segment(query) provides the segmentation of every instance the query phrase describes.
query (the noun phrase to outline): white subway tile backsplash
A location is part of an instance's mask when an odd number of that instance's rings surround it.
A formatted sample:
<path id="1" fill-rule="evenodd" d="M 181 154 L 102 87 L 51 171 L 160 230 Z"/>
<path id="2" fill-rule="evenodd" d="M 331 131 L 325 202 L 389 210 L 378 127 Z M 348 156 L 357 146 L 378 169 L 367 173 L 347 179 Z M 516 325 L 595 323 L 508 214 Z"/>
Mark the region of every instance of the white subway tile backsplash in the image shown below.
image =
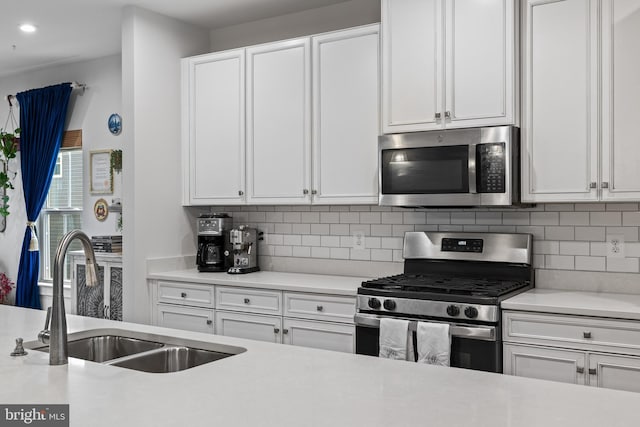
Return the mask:
<path id="1" fill-rule="evenodd" d="M 554 255 L 545 255 L 545 268 L 552 269 L 573 270 L 575 266 L 574 265 L 574 256 Z"/>
<path id="2" fill-rule="evenodd" d="M 381 206 L 290 206 L 240 206 L 210 207 L 211 212 L 230 212 L 235 225 L 246 224 L 254 226 L 265 233 L 265 240 L 259 243 L 260 255 L 283 257 L 365 260 L 401 263 L 404 233 L 410 231 L 444 231 L 530 233 L 534 236 L 534 267 L 546 269 L 640 273 L 640 204 L 633 203 L 541 204 L 531 208 L 506 209 L 492 208 L 463 208 L 411 209 Z M 625 258 L 607 258 L 606 235 L 622 235 L 625 241 Z M 356 232 L 365 235 L 365 249 L 353 249 L 353 236 Z"/>
<path id="3" fill-rule="evenodd" d="M 586 226 L 590 225 L 589 212 L 560 212 L 560 225 Z"/>
<path id="4" fill-rule="evenodd" d="M 623 212 L 623 225 L 626 226 L 640 226 L 640 211 L 638 212 Z"/>
<path id="5" fill-rule="evenodd" d="M 595 226 L 618 226 L 622 225 L 622 217 L 621 212 L 590 212 L 590 225 Z"/>
<path id="6" fill-rule="evenodd" d="M 371 252 L 371 260 L 374 261 L 389 261 L 389 262 L 393 261 L 393 250 L 389 249 L 372 249 Z"/>
<path id="7" fill-rule="evenodd" d="M 330 232 L 330 228 L 329 224 L 310 224 L 311 228 L 311 234 L 322 235 L 328 235 Z"/>
<path id="8" fill-rule="evenodd" d="M 575 227 L 575 240 L 582 241 L 604 241 L 606 233 L 606 227 Z"/>
<path id="9" fill-rule="evenodd" d="M 530 221 L 531 225 L 542 225 L 546 226 L 551 225 L 559 225 L 559 212 L 532 212 L 530 215 Z"/>
<path id="10" fill-rule="evenodd" d="M 340 212 L 340 223 L 346 223 L 355 224 L 359 223 L 360 218 L 360 214 L 357 212 Z"/>
<path id="11" fill-rule="evenodd" d="M 371 229 L 371 235 L 374 236 L 391 236 L 392 234 L 392 226 L 389 224 L 372 224 Z"/>
<path id="12" fill-rule="evenodd" d="M 560 255 L 581 255 L 586 256 L 590 254 L 590 244 L 587 242 L 563 241 L 559 242 L 560 246 Z"/>
<path id="13" fill-rule="evenodd" d="M 319 219 L 321 223 L 325 223 L 336 224 L 340 223 L 340 214 L 337 212 L 322 212 L 320 215 Z"/>
<path id="14" fill-rule="evenodd" d="M 575 256 L 575 270 L 592 271 L 606 271 L 606 257 L 582 256 Z"/>
<path id="15" fill-rule="evenodd" d="M 383 212 L 381 215 L 381 222 L 384 224 L 403 224 L 403 213 L 401 212 Z"/>
<path id="16" fill-rule="evenodd" d="M 607 258 L 607 271 L 615 272 L 619 272 L 636 273 L 640 272 L 640 267 L 639 258 Z"/>
<path id="17" fill-rule="evenodd" d="M 332 235 L 336 235 L 341 236 L 350 234 L 350 228 L 348 224 L 330 224 L 330 234 Z"/>

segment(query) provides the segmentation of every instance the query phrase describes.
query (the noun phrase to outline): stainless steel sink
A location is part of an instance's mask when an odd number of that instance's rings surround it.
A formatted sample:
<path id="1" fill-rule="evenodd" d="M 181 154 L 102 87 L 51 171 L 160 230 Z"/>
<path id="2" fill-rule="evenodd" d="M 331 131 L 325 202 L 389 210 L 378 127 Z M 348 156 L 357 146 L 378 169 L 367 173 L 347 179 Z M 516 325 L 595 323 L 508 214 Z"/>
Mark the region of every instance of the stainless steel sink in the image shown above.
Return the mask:
<path id="1" fill-rule="evenodd" d="M 168 347 L 132 357 L 110 362 L 111 365 L 152 373 L 162 373 L 175 372 L 187 369 L 217 360 L 232 356 L 232 354 L 223 353 L 193 348 L 187 347 Z"/>
<path id="2" fill-rule="evenodd" d="M 153 373 L 168 373 L 181 371 L 245 352 L 244 348 L 200 341 L 189 340 L 173 337 L 119 329 L 97 329 L 68 334 L 68 356 L 74 358 L 146 372 Z M 49 346 L 37 341 L 24 343 L 24 348 L 40 351 L 48 352 Z"/>

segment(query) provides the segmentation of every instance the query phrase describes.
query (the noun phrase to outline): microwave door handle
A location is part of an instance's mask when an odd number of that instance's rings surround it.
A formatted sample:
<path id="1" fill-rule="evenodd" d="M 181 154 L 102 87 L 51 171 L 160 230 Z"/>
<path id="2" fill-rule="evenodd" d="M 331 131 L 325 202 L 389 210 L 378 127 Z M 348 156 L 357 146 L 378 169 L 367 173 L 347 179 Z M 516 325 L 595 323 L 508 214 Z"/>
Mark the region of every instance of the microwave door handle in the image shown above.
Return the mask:
<path id="1" fill-rule="evenodd" d="M 469 193 L 473 194 L 477 194 L 477 189 L 476 184 L 477 180 L 476 176 L 477 170 L 476 155 L 476 144 L 470 144 L 468 148 L 468 167 L 469 189 Z"/>

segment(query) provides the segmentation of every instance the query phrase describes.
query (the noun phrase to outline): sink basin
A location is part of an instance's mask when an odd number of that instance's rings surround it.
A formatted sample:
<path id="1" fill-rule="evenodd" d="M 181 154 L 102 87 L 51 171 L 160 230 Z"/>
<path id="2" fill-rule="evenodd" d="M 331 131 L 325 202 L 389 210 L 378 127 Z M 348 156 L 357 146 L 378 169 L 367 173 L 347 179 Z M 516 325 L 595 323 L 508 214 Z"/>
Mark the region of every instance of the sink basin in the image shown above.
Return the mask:
<path id="1" fill-rule="evenodd" d="M 112 365 L 151 373 L 162 373 L 175 372 L 187 369 L 217 360 L 232 356 L 232 354 L 223 353 L 187 347 L 169 347 L 146 353 L 120 361 L 111 362 Z"/>
<path id="2" fill-rule="evenodd" d="M 245 348 L 207 342 L 190 340 L 173 337 L 133 331 L 116 329 L 97 329 L 68 334 L 68 356 L 74 358 L 151 373 L 169 373 L 181 371 L 245 352 Z M 48 352 L 49 346 L 38 341 L 24 342 L 24 348 L 40 351 Z"/>

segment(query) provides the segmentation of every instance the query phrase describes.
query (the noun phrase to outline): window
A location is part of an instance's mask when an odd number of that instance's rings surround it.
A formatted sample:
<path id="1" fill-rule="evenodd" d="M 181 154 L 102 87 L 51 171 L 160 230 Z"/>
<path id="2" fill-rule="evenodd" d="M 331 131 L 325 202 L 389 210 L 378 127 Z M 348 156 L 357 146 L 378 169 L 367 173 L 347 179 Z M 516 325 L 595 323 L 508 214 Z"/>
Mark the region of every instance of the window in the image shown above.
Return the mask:
<path id="1" fill-rule="evenodd" d="M 39 232 L 41 275 L 41 281 L 53 281 L 53 269 L 57 246 L 62 237 L 69 231 L 81 228 L 81 223 L 83 204 L 83 158 L 81 149 L 64 149 L 59 152 L 55 170 L 47 198 L 39 217 Z M 65 281 L 71 280 L 71 272 L 70 257 L 66 257 Z M 81 250 L 81 243 L 76 240 L 70 245 L 69 250 Z"/>

